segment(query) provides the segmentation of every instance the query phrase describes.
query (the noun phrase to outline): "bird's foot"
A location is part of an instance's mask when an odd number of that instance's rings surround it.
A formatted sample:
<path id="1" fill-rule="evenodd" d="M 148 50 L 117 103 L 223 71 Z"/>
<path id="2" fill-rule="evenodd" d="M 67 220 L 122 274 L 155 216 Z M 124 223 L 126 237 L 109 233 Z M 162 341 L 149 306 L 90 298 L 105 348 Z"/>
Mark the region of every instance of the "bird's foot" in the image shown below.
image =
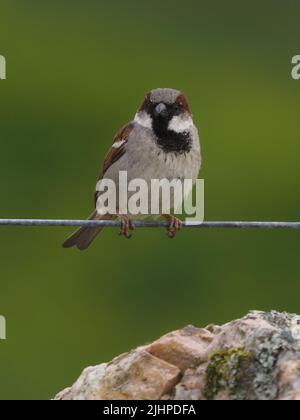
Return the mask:
<path id="1" fill-rule="evenodd" d="M 167 229 L 167 234 L 170 239 L 173 239 L 176 235 L 177 232 L 181 230 L 182 226 L 182 221 L 174 216 L 169 214 L 165 214 L 161 215 L 169 222 L 169 225 Z"/>
<path id="2" fill-rule="evenodd" d="M 134 224 L 130 216 L 126 215 L 118 215 L 118 219 L 120 220 L 121 224 L 121 229 L 119 235 L 123 236 L 128 239 L 129 239 L 133 236 L 129 232 L 134 230 Z"/>

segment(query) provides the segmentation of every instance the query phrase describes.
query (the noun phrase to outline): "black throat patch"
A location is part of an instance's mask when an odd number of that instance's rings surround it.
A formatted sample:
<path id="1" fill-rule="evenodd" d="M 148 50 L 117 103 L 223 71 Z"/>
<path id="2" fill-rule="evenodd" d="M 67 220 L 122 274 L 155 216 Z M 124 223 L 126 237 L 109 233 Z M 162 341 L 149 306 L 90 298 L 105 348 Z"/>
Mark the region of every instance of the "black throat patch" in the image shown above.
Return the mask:
<path id="1" fill-rule="evenodd" d="M 157 138 L 157 144 L 162 148 L 164 152 L 168 153 L 173 152 L 180 154 L 186 153 L 190 151 L 192 146 L 192 139 L 190 133 L 186 131 L 187 132 L 178 133 L 174 131 L 168 129 L 168 127 L 170 120 L 169 118 L 156 117 L 152 117 L 152 124 L 153 130 Z"/>

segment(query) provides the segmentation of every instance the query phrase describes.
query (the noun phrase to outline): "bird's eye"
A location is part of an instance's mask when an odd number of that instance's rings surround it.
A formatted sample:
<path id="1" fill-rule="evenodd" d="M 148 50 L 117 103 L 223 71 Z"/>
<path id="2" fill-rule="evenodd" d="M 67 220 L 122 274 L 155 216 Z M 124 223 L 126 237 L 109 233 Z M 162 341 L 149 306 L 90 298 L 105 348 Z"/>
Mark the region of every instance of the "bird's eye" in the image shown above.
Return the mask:
<path id="1" fill-rule="evenodd" d="M 180 102 L 176 102 L 174 105 L 174 111 L 180 111 L 182 108 L 182 106 Z"/>

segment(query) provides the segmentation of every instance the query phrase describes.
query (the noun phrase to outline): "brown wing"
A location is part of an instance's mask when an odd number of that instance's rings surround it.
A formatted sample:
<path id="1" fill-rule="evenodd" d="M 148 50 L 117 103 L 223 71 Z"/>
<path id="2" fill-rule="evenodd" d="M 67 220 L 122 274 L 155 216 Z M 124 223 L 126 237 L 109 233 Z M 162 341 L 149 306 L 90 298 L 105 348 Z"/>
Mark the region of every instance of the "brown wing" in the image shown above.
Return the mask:
<path id="1" fill-rule="evenodd" d="M 99 175 L 99 179 L 103 178 L 103 177 L 110 166 L 118 160 L 124 155 L 126 149 L 126 145 L 130 134 L 134 126 L 134 123 L 129 123 L 122 128 L 117 134 L 114 139 L 113 144 L 105 157 L 103 167 Z"/>
<path id="2" fill-rule="evenodd" d="M 134 123 L 129 123 L 120 129 L 116 136 L 115 135 L 114 141 L 110 149 L 105 157 L 103 166 L 100 172 L 98 179 L 99 180 L 103 178 L 107 170 L 126 153 L 126 145 L 128 141 L 129 136 L 134 127 Z M 98 192 L 95 192 L 95 203 L 97 202 Z"/>

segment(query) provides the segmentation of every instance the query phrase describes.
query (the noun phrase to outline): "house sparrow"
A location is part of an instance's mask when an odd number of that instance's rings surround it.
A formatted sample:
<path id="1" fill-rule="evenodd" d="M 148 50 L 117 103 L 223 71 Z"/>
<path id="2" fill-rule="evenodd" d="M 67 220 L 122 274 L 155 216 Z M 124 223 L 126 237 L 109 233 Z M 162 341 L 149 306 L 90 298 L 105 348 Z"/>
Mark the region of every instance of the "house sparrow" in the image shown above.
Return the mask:
<path id="1" fill-rule="evenodd" d="M 99 182 L 104 179 L 112 179 L 118 186 L 118 176 L 120 171 L 127 171 L 128 182 L 132 179 L 144 179 L 149 184 L 152 179 L 192 179 L 195 183 L 201 164 L 201 158 L 198 131 L 193 122 L 191 111 L 186 96 L 179 91 L 172 89 L 156 89 L 147 94 L 142 105 L 135 116 L 134 120 L 123 127 L 116 136 L 112 146 L 105 158 L 103 167 L 100 174 L 95 195 L 95 205 L 96 209 L 90 217 L 90 220 L 107 220 L 120 219 L 122 227 L 120 234 L 130 238 L 129 231 L 135 229 L 131 215 L 117 214 L 109 214 L 103 215 L 99 209 Z M 82 227 L 66 240 L 63 246 L 67 248 L 75 246 L 80 250 L 86 250 L 102 229 L 101 227 Z M 170 224 L 167 231 L 169 237 L 173 238 L 181 226 L 181 221 L 170 214 L 162 214 Z"/>

